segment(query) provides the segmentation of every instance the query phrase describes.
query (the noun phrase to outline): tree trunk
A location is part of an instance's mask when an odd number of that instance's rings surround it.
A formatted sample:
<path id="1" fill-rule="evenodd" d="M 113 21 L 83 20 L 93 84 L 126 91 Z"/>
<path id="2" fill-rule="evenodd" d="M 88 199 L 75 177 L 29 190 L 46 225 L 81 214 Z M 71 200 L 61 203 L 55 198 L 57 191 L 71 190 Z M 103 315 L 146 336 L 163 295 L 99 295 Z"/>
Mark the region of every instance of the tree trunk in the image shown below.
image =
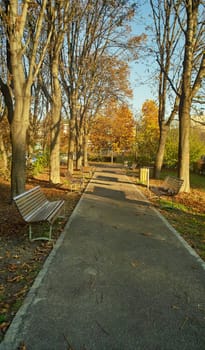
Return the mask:
<path id="1" fill-rule="evenodd" d="M 160 175 L 163 163 L 164 156 L 166 143 L 167 136 L 169 128 L 169 125 L 168 127 L 165 123 L 161 125 L 161 129 L 159 143 L 156 157 L 155 164 L 155 178 L 157 178 L 158 179 Z"/>
<path id="2" fill-rule="evenodd" d="M 81 127 L 79 131 L 78 129 L 78 136 L 76 138 L 76 158 L 77 156 L 76 161 L 76 169 L 80 169 L 82 167 L 83 155 L 83 132 Z"/>
<path id="3" fill-rule="evenodd" d="M 7 155 L 2 134 L 0 134 L 0 151 L 2 155 L 2 162 L 3 164 L 1 165 L 1 169 L 3 173 L 5 176 L 6 178 L 8 174 L 8 162 Z"/>
<path id="4" fill-rule="evenodd" d="M 26 143 L 27 137 L 28 119 L 30 104 L 30 95 L 26 98 L 20 95 L 16 99 L 16 101 L 13 122 L 12 120 L 11 127 L 11 134 L 12 152 L 11 175 L 11 196 L 13 197 L 25 191 L 26 175 Z"/>
<path id="5" fill-rule="evenodd" d="M 56 184 L 60 183 L 60 156 L 59 158 L 60 150 L 60 121 L 57 117 L 57 113 L 59 113 L 60 112 L 58 106 L 54 107 L 54 105 L 56 105 L 56 100 L 53 105 L 53 111 L 54 113 L 55 109 L 57 111 L 56 116 L 52 115 L 51 135 L 50 158 L 50 182 L 54 184 Z"/>
<path id="6" fill-rule="evenodd" d="M 75 122 L 74 118 L 71 118 L 70 121 L 69 136 L 68 153 L 68 170 L 72 175 L 73 171 L 73 165 L 75 149 Z"/>
<path id="7" fill-rule="evenodd" d="M 183 65 L 182 86 L 179 107 L 179 138 L 178 157 L 179 161 L 178 172 L 179 177 L 184 180 L 183 187 L 182 185 L 181 191 L 190 192 L 190 171 L 189 146 L 190 124 L 190 114 L 192 99 L 192 73 L 194 52 L 196 41 L 196 33 L 199 1 L 187 0 L 186 4 L 187 22 L 187 27 L 185 33 L 185 47 Z"/>
<path id="8" fill-rule="evenodd" d="M 83 165 L 86 166 L 88 165 L 88 135 L 86 134 L 84 134 L 83 141 Z"/>
<path id="9" fill-rule="evenodd" d="M 190 151 L 189 143 L 190 129 L 190 102 L 185 98 L 180 100 L 181 101 L 179 109 L 179 121 L 180 119 L 179 128 L 179 139 L 178 158 L 179 162 L 178 169 L 178 177 L 184 180 L 184 182 L 182 186 L 181 191 L 186 192 L 190 192 L 190 157 L 189 159 Z"/>
<path id="10" fill-rule="evenodd" d="M 50 157 L 50 182 L 54 184 L 60 183 L 60 136 L 61 114 L 61 89 L 60 84 L 58 78 L 58 70 L 59 60 L 54 58 L 53 57 L 52 66 L 52 70 L 53 88 L 52 92 L 53 92 L 52 100 L 51 121 L 51 134 Z"/>

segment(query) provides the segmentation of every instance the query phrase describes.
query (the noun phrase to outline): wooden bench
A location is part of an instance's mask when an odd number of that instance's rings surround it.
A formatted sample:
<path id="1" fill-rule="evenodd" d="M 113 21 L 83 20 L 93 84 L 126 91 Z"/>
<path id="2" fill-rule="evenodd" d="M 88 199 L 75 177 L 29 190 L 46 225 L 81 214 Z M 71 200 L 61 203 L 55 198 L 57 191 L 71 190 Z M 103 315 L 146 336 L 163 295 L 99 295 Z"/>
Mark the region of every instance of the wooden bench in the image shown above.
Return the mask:
<path id="1" fill-rule="evenodd" d="M 29 223 L 29 238 L 31 241 L 36 240 L 52 240 L 52 225 L 55 220 L 59 215 L 64 208 L 64 200 L 52 201 L 48 201 L 46 197 L 42 191 L 41 192 L 40 185 L 34 188 L 14 197 L 13 199 L 18 209 L 18 210 L 25 222 Z M 50 224 L 49 236 L 47 237 L 38 236 L 37 238 L 32 238 L 32 224 L 39 223 L 41 222 L 46 222 Z"/>
<path id="2" fill-rule="evenodd" d="M 129 167 L 130 170 L 135 170 L 137 167 L 137 163 L 132 163 Z"/>
<path id="3" fill-rule="evenodd" d="M 150 186 L 149 188 L 158 198 L 160 201 L 161 196 L 167 196 L 172 198 L 172 207 L 173 205 L 173 199 L 179 192 L 184 181 L 184 180 L 178 178 L 173 176 L 167 176 L 161 185 L 162 186 Z"/>
<path id="4" fill-rule="evenodd" d="M 84 184 L 84 178 L 82 177 L 74 177 L 71 173 L 70 171 L 66 171 L 64 174 L 65 178 L 68 182 L 70 186 L 71 191 L 71 193 L 73 189 L 75 190 L 79 190 L 79 189 L 81 190 Z"/>
<path id="5" fill-rule="evenodd" d="M 86 174 L 90 177 L 92 177 L 95 171 L 95 168 L 90 166 L 81 166 L 80 171 L 82 172 L 83 176 L 83 178 L 86 178 Z"/>

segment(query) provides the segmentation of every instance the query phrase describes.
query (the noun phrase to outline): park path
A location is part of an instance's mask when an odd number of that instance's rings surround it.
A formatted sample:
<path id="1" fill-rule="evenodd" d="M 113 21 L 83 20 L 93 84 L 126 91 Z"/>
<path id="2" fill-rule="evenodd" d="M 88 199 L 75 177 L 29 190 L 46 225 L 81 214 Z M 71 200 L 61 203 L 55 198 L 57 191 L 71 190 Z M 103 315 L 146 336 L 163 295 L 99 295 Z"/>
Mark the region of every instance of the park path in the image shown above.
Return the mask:
<path id="1" fill-rule="evenodd" d="M 0 350 L 16 350 L 21 342 L 29 350 L 203 350 L 205 346 L 205 277 L 203 264 L 179 238 L 176 232 L 161 216 L 129 180 L 122 169 L 115 167 L 96 168 L 94 176 L 73 213 L 63 233 L 29 293 L 0 346 Z"/>

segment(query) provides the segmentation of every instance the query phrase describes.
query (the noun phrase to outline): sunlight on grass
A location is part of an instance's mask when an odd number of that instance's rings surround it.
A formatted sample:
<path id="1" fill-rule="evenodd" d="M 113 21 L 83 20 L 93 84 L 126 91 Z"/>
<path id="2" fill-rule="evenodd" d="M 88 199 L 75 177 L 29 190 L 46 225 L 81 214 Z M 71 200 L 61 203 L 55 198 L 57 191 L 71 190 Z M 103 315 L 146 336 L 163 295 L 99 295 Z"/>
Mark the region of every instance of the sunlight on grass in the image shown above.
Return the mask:
<path id="1" fill-rule="evenodd" d="M 201 257 L 205 261 L 205 214 L 198 213 L 194 213 L 185 206 L 179 203 L 174 203 L 173 209 L 171 206 L 171 202 L 163 201 L 163 203 L 169 204 L 169 208 L 161 206 L 160 210 L 162 214 L 190 245 Z"/>
<path id="2" fill-rule="evenodd" d="M 171 200 L 161 199 L 160 200 L 160 207 L 164 208 L 165 209 L 174 209 L 172 210 L 176 209 L 186 212 L 190 211 L 189 210 L 186 206 L 180 203 L 175 202 L 171 203 L 173 202 Z"/>

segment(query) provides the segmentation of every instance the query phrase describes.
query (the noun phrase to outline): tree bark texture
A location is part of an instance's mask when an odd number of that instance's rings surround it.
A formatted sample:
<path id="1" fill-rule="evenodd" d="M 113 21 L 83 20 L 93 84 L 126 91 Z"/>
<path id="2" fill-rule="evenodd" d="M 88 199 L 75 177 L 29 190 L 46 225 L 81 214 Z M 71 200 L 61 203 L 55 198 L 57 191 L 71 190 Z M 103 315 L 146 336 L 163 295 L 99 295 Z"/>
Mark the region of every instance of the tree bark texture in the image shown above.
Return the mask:
<path id="1" fill-rule="evenodd" d="M 168 135 L 169 127 L 169 126 L 165 124 L 167 123 L 163 123 L 161 126 L 159 143 L 157 153 L 155 164 L 155 177 L 158 179 L 160 175 L 163 163 L 165 150 L 167 135 Z"/>
<path id="2" fill-rule="evenodd" d="M 72 118 L 70 120 L 69 126 L 70 124 L 69 133 L 68 156 L 68 170 L 72 175 L 73 171 L 73 164 L 75 152 L 75 140 L 76 142 L 75 133 L 76 129 L 75 128 L 75 120 L 76 119 Z"/>
<path id="3" fill-rule="evenodd" d="M 57 58 L 53 58 L 52 65 L 52 77 L 53 87 L 52 92 L 53 94 L 52 99 L 51 122 L 51 134 L 50 157 L 50 182 L 54 184 L 60 183 L 60 156 L 59 158 L 60 152 L 60 136 L 61 114 L 61 104 L 62 106 L 61 97 L 61 88 L 58 77 L 58 73 L 59 59 Z"/>
<path id="4" fill-rule="evenodd" d="M 182 85 L 180 101 L 179 106 L 179 138 L 178 157 L 179 161 L 178 170 L 178 176 L 185 181 L 184 182 L 181 191 L 190 192 L 190 161 L 189 157 L 190 151 L 189 143 L 190 127 L 190 114 L 192 99 L 192 88 L 191 84 L 193 63 L 194 52 L 196 40 L 197 19 L 198 13 L 199 1 L 193 0 L 186 0 L 187 27 L 185 33 L 185 45 L 183 65 Z"/>

